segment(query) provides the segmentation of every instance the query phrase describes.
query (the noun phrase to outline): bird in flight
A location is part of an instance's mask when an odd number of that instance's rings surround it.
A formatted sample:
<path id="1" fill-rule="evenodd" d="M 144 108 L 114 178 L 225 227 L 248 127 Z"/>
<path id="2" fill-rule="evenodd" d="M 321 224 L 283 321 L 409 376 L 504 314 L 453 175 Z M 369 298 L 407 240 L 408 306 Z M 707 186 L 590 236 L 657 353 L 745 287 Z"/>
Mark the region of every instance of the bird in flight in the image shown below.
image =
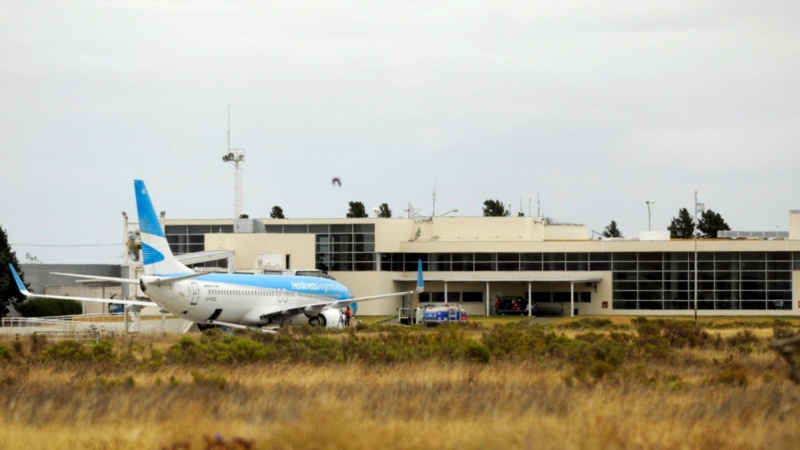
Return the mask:
<path id="1" fill-rule="evenodd" d="M 332 185 L 341 187 L 341 182 L 340 178 L 336 177 L 335 176 L 332 180 Z"/>

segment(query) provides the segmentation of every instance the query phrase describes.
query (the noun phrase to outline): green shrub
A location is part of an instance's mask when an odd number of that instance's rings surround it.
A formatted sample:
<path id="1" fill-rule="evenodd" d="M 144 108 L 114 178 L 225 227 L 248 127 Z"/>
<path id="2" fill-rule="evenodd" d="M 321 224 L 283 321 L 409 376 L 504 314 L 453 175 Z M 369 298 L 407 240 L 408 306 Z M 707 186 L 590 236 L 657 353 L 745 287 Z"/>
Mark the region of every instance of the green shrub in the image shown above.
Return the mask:
<path id="1" fill-rule="evenodd" d="M 773 328 L 773 335 L 774 339 L 784 339 L 792 337 L 796 335 L 797 331 L 792 327 L 784 321 L 776 321 L 775 325 Z"/>
<path id="2" fill-rule="evenodd" d="M 12 347 L 16 355 L 22 356 L 24 353 L 24 347 L 22 341 L 20 341 L 17 337 L 12 343 Z"/>
<path id="3" fill-rule="evenodd" d="M 484 335 L 482 341 L 493 357 L 502 359 L 517 360 L 524 360 L 539 356 L 544 356 L 548 351 L 548 339 L 542 328 L 538 327 L 523 326 L 522 324 L 507 324 L 501 326 L 499 325 L 492 328 Z"/>
<path id="4" fill-rule="evenodd" d="M 107 340 L 103 340 L 98 343 L 92 347 L 92 356 L 95 361 L 109 362 L 113 362 L 116 360 L 116 356 L 114 352 L 114 346 L 112 341 Z"/>
<path id="5" fill-rule="evenodd" d="M 587 318 L 582 318 L 558 325 L 558 328 L 565 329 L 591 329 L 614 328 L 618 328 L 610 319 L 604 318 L 597 318 L 589 317 Z"/>
<path id="6" fill-rule="evenodd" d="M 610 374 L 614 371 L 614 366 L 607 362 L 598 360 L 591 363 L 588 369 L 588 373 L 593 378 L 598 381 Z"/>
<path id="7" fill-rule="evenodd" d="M 481 343 L 471 339 L 469 339 L 464 343 L 465 349 L 465 355 L 468 360 L 474 362 L 485 364 L 489 363 L 491 359 L 491 355 L 487 346 Z"/>
<path id="8" fill-rule="evenodd" d="M 240 337 L 232 335 L 224 334 L 217 330 L 206 330 L 198 341 L 189 336 L 184 336 L 167 350 L 165 363 L 193 364 L 224 363 L 250 363 L 265 359 L 269 352 L 266 346 L 247 337 Z"/>
<path id="9" fill-rule="evenodd" d="M 751 354 L 754 350 L 754 349 L 753 345 L 749 344 L 737 344 L 735 348 L 739 353 L 743 355 L 747 355 Z"/>
<path id="10" fill-rule="evenodd" d="M 91 360 L 91 354 L 82 343 L 75 341 L 64 341 L 53 344 L 42 351 L 39 356 L 40 360 L 47 361 L 58 361 L 63 362 L 67 361 L 72 362 L 86 362 Z"/>
<path id="11" fill-rule="evenodd" d="M 12 359 L 14 355 L 14 352 L 11 347 L 9 347 L 1 343 L 0 344 L 0 361 L 7 361 Z"/>
<path id="12" fill-rule="evenodd" d="M 661 319 L 650 320 L 645 317 L 636 317 L 632 322 L 641 340 L 652 342 L 657 337 L 661 337 L 667 340 L 671 348 L 681 348 L 685 347 L 696 348 L 707 346 L 712 343 L 712 338 L 703 328 L 688 321 L 669 320 Z"/>
<path id="13" fill-rule="evenodd" d="M 726 339 L 727 344 L 732 347 L 738 347 L 742 345 L 750 345 L 751 347 L 754 345 L 758 345 L 761 340 L 751 331 L 747 329 L 737 332 L 735 335 L 731 336 Z"/>
<path id="14" fill-rule="evenodd" d="M 38 298 L 24 301 L 15 307 L 18 312 L 25 317 L 42 317 L 59 316 L 81 314 L 83 309 L 79 302 L 72 300 L 68 300 L 48 298 Z"/>
<path id="15" fill-rule="evenodd" d="M 709 381 L 713 383 L 733 385 L 744 387 L 748 385 L 749 381 L 747 374 L 741 370 L 731 369 L 725 369 L 713 376 Z"/>
<path id="16" fill-rule="evenodd" d="M 227 385 L 227 381 L 222 375 L 210 374 L 205 374 L 198 372 L 193 372 L 192 375 L 194 382 L 196 385 L 212 387 L 216 389 L 221 390 L 225 389 Z"/>

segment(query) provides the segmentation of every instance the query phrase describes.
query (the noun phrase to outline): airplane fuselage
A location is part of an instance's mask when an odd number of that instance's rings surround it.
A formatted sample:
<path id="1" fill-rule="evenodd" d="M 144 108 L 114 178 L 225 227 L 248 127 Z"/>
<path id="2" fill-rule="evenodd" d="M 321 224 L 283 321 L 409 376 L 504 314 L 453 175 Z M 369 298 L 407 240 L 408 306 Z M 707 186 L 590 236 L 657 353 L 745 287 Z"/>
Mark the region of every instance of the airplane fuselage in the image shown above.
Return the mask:
<path id="1" fill-rule="evenodd" d="M 346 300 L 353 298 L 347 287 L 331 279 L 301 276 L 223 274 L 208 274 L 172 283 L 159 284 L 160 276 L 142 276 L 146 295 L 172 313 L 187 320 L 201 323 L 212 321 L 250 326 L 262 326 L 273 322 L 277 312 L 282 323 L 310 323 L 318 325 L 337 326 L 341 315 L 341 309 L 330 305 L 332 301 L 341 304 L 343 309 Z"/>

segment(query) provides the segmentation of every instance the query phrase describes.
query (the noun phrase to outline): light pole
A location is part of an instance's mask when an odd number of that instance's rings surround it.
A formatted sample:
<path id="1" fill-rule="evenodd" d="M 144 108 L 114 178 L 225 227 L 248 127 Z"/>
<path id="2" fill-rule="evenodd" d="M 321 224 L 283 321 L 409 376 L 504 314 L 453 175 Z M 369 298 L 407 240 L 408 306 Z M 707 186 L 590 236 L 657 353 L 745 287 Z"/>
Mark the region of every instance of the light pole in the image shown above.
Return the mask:
<path id="1" fill-rule="evenodd" d="M 648 232 L 651 231 L 651 205 L 655 203 L 654 201 L 646 201 L 647 206 L 648 210 Z"/>
<path id="2" fill-rule="evenodd" d="M 226 154 L 222 158 L 223 163 L 231 163 L 234 169 L 235 182 L 234 185 L 234 219 L 241 217 L 243 206 L 243 171 L 241 167 L 245 161 L 245 149 L 232 149 L 230 146 L 230 105 L 228 108 L 228 126 L 227 137 L 228 149 Z"/>

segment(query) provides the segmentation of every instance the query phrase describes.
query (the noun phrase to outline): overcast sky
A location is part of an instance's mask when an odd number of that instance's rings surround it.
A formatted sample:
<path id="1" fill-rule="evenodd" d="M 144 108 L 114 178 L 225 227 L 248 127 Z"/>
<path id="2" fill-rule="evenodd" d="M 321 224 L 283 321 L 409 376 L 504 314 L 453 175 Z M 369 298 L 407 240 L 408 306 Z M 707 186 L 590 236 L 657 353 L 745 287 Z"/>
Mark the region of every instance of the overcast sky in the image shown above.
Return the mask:
<path id="1" fill-rule="evenodd" d="M 409 202 L 422 214 L 431 215 L 436 190 L 436 214 L 458 208 L 458 215 L 479 216 L 486 198 L 510 203 L 512 212 L 536 213 L 538 192 L 542 215 L 601 231 L 614 219 L 625 236 L 636 236 L 648 227 L 647 201 L 652 201 L 652 229 L 664 230 L 682 207 L 692 211 L 694 192 L 735 230 L 788 230 L 789 210 L 800 208 L 800 1 L 785 1 L 486 1 L 45 1 L 8 0 L 0 3 L 0 142 L 3 158 L 0 180 L 0 222 L 22 263 L 27 252 L 46 263 L 121 263 L 122 219 L 122 210 L 135 218 L 133 178 L 145 179 L 157 210 L 166 210 L 168 218 L 231 218 L 234 213 L 234 170 L 221 160 L 227 149 L 228 104 L 231 109 L 231 146 L 247 150 L 244 167 L 244 213 L 265 219 L 275 204 L 290 218 L 344 218 L 350 201 L 362 201 L 368 209 L 386 201 L 395 215 L 405 217 Z M 331 186 L 333 176 L 341 177 L 342 187 Z"/>

